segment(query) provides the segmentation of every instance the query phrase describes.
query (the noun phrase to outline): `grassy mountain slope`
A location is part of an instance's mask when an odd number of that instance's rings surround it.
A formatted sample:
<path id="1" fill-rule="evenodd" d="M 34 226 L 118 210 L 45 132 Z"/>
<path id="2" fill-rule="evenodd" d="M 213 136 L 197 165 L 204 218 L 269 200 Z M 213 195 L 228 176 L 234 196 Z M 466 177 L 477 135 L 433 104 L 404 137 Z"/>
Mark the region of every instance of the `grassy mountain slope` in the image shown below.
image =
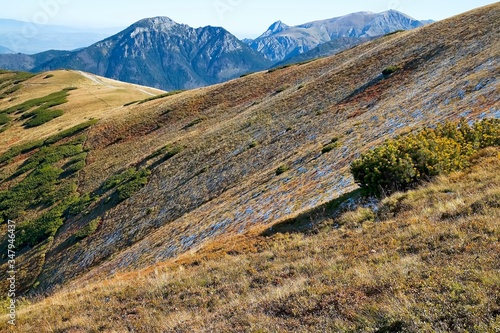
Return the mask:
<path id="1" fill-rule="evenodd" d="M 27 75 L 32 77 L 22 82 L 16 83 L 19 79 L 10 72 L 0 74 L 0 79 L 4 88 L 0 93 L 15 89 L 13 93 L 5 95 L 1 102 L 0 111 L 10 108 L 36 98 L 41 98 L 60 91 L 65 88 L 77 88 L 72 90 L 67 102 L 56 107 L 64 111 L 64 115 L 42 126 L 34 128 L 28 131 L 23 128 L 23 123 L 15 113 L 11 114 L 12 119 L 19 121 L 12 121 L 9 125 L 0 135 L 0 153 L 5 152 L 9 147 L 44 138 L 61 130 L 67 129 L 91 118 L 103 119 L 119 115 L 124 111 L 123 104 L 129 102 L 146 98 L 163 93 L 163 91 L 151 88 L 136 86 L 76 71 L 55 71 L 34 75 Z"/>
<path id="2" fill-rule="evenodd" d="M 498 300 L 500 296 L 499 261 L 500 199 L 500 148 L 491 148 L 474 155 L 471 169 L 444 177 L 406 193 L 397 193 L 378 204 L 376 214 L 366 207 L 331 217 L 334 210 L 317 209 L 297 219 L 278 224 L 269 229 L 256 228 L 242 235 L 229 236 L 210 244 L 201 250 L 146 270 L 117 276 L 104 283 L 91 283 L 74 290 L 61 292 L 41 301 L 23 305 L 19 313 L 19 325 L 13 332 L 24 332 L 36 329 L 41 332 L 214 332 L 325 332 L 495 332 L 500 328 Z M 312 219 L 315 223 L 314 228 L 309 227 Z"/>
<path id="3" fill-rule="evenodd" d="M 465 117 L 469 119 L 498 118 L 498 45 L 500 5 L 492 5 L 457 17 L 415 30 L 381 38 L 331 57 L 300 65 L 253 74 L 227 83 L 130 104 L 120 98 L 108 109 L 97 106 L 87 109 L 86 117 L 99 115 L 100 121 L 80 135 L 49 140 L 41 147 L 19 153 L 0 167 L 5 180 L 0 185 L 15 198 L 22 196 L 22 189 L 45 174 L 53 182 L 48 185 L 53 196 L 39 195 L 38 202 L 26 202 L 27 210 L 16 211 L 25 242 L 21 256 L 24 290 L 34 294 L 47 291 L 73 282 L 77 285 L 148 266 L 196 249 L 215 239 L 242 233 L 255 226 L 265 226 L 294 216 L 336 198 L 356 188 L 349 171 L 349 165 L 358 154 L 390 137 L 438 122 Z M 83 167 L 69 177 L 64 177 L 69 162 L 83 153 L 87 153 Z M 77 108 L 39 127 L 40 131 L 45 127 L 78 112 Z M 68 202 L 59 194 L 70 184 L 73 201 Z M 63 157 L 50 155 L 57 146 L 68 152 Z M 339 144 L 324 155 L 322 149 L 334 140 Z M 390 67 L 394 73 L 385 76 L 381 73 Z M 78 89 L 70 92 L 70 97 L 84 89 Z M 41 132 L 31 139 L 49 135 Z"/>

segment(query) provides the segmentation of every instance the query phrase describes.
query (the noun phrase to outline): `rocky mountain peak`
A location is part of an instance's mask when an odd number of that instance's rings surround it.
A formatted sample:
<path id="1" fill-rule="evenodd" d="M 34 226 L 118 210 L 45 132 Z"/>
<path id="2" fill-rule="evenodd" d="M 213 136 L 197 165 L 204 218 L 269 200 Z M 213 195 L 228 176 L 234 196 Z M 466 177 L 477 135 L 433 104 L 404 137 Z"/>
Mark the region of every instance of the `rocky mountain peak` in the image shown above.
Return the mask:
<path id="1" fill-rule="evenodd" d="M 289 26 L 281 21 L 282 20 L 278 20 L 271 25 L 266 32 L 259 37 L 260 38 L 266 37 L 283 31 L 291 27 Z"/>
<path id="2" fill-rule="evenodd" d="M 130 27 L 139 28 L 145 28 L 152 29 L 156 31 L 163 31 L 163 32 L 167 31 L 173 27 L 179 25 L 181 25 L 169 18 L 165 16 L 157 16 L 159 17 L 155 17 L 143 19 L 137 22 Z"/>

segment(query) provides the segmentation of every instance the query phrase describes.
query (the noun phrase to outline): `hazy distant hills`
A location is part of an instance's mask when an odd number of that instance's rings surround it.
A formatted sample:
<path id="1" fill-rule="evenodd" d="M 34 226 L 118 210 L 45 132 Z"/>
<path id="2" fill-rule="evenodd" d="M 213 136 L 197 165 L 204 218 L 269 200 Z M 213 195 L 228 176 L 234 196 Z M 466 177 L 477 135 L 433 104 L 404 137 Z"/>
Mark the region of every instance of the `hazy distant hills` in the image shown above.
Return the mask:
<path id="1" fill-rule="evenodd" d="M 312 22 L 293 27 L 287 25 L 280 21 L 273 24 L 265 33 L 255 40 L 251 41 L 250 46 L 261 53 L 267 58 L 275 62 L 279 62 L 311 50 L 321 44 L 329 42 L 341 38 L 367 38 L 384 35 L 391 32 L 399 30 L 409 30 L 423 26 L 429 21 L 423 22 L 414 19 L 409 16 L 395 10 L 390 10 L 382 13 L 360 12 L 331 19 Z"/>
<path id="2" fill-rule="evenodd" d="M 223 28 L 210 26 L 195 29 L 184 24 L 177 23 L 166 17 L 158 17 L 141 20 L 115 35 L 87 47 L 73 51 L 48 51 L 34 55 L 16 54 L 0 55 L 0 68 L 35 72 L 59 69 L 69 69 L 80 70 L 118 80 L 169 90 L 187 89 L 219 83 L 235 78 L 246 73 L 270 68 L 279 63 L 285 63 L 303 61 L 334 54 L 382 35 L 398 30 L 408 30 L 423 26 L 423 23 L 399 12 L 392 10 L 378 14 L 362 12 L 327 20 L 308 23 L 292 28 L 279 20 L 257 39 L 241 41 Z M 56 28 L 46 26 L 47 31 L 39 31 L 39 37 L 48 38 L 61 32 Z M 71 36 L 75 36 L 72 31 L 67 31 Z M 0 32 L 8 30 L 5 26 Z"/>
<path id="3" fill-rule="evenodd" d="M 8 54 L 13 53 L 13 51 L 5 47 L 0 45 L 0 54 Z"/>
<path id="4" fill-rule="evenodd" d="M 73 50 L 91 45 L 119 31 L 119 28 L 94 29 L 75 28 L 73 27 L 50 25 L 41 25 L 28 22 L 14 20 L 0 19 L 0 44 L 16 53 L 20 53 L 33 54 L 53 49 L 58 50 Z"/>

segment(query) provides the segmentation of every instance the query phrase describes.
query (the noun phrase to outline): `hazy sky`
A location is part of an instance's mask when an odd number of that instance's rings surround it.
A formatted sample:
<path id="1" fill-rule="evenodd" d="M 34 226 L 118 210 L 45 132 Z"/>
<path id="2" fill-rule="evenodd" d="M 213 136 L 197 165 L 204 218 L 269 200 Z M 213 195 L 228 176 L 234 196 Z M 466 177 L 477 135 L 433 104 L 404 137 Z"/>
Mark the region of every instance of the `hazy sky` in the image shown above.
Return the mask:
<path id="1" fill-rule="evenodd" d="M 348 1 L 322 0 L 290 0 L 286 1 L 268 0 L 144 0 L 137 1 L 119 0 L 114 1 L 98 0 L 0 0 L 1 9 L 0 18 L 14 19 L 45 24 L 87 27 L 125 27 L 143 18 L 157 16 L 167 16 L 179 23 L 184 23 L 194 27 L 210 25 L 215 26 L 222 26 L 239 37 L 256 37 L 266 30 L 274 21 L 281 20 L 287 24 L 294 25 L 339 16 L 358 11 L 368 11 L 379 12 L 394 8 L 418 19 L 429 19 L 440 20 L 471 9 L 496 2 L 491 0 L 352 0 Z"/>

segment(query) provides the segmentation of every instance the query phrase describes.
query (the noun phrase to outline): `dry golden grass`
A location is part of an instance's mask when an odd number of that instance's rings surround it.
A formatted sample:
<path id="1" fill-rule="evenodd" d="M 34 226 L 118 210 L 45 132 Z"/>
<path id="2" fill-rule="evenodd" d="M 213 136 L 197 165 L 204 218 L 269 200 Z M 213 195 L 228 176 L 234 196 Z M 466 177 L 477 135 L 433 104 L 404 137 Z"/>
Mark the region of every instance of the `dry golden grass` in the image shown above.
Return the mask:
<path id="1" fill-rule="evenodd" d="M 55 108 L 65 111 L 64 115 L 41 126 L 27 130 L 22 127 L 23 123 L 19 122 L 0 135 L 0 154 L 15 145 L 37 140 L 48 136 L 81 123 L 91 118 L 100 119 L 106 119 L 112 117 L 120 117 L 129 112 L 127 108 L 123 108 L 124 103 L 147 98 L 164 92 L 160 90 L 129 84 L 81 72 L 60 70 L 40 74 L 22 83 L 23 87 L 9 98 L 0 102 L 0 110 L 17 105 L 27 100 L 43 97 L 69 87 L 75 87 L 79 89 L 71 91 L 67 103 Z M 51 75 L 53 77 L 45 78 Z"/>
<path id="2" fill-rule="evenodd" d="M 410 192 L 396 194 L 383 200 L 371 219 L 360 218 L 362 208 L 335 218 L 316 212 L 315 219 L 320 223 L 318 228 L 295 232 L 290 226 L 287 233 L 280 233 L 287 225 L 277 225 L 267 230 L 257 228 L 243 235 L 231 236 L 210 244 L 197 252 L 183 255 L 179 259 L 138 272 L 119 275 L 107 281 L 77 287 L 73 290 L 57 293 L 45 299 L 22 305 L 18 313 L 18 325 L 12 332 L 129 332 L 326 332 L 497 332 L 500 328 L 499 314 L 500 278 L 498 274 L 500 246 L 500 148 L 492 148 L 480 152 L 470 170 L 443 177 Z M 0 329 L 7 329 L 5 321 L 0 324 Z"/>

